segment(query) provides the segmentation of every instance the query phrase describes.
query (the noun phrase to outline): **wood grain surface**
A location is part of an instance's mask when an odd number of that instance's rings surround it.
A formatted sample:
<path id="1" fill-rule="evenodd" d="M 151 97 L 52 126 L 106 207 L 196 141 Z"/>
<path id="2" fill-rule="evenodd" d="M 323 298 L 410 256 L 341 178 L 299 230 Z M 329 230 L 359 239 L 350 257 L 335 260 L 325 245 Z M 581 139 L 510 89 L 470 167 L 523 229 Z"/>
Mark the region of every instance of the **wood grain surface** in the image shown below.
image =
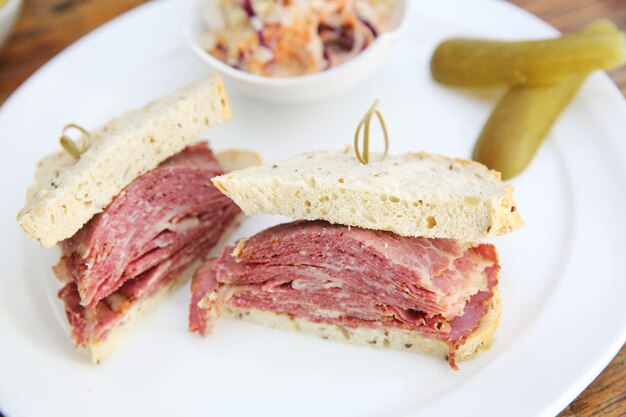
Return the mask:
<path id="1" fill-rule="evenodd" d="M 0 104 L 4 101 L 14 90 L 36 70 L 64 48 L 85 34 L 114 17 L 144 2 L 143 0 L 25 0 L 21 15 L 5 48 L 0 51 Z M 593 19 L 600 18 L 611 18 L 622 30 L 626 30 L 626 0 L 512 0 L 512 2 L 530 11 L 564 32 L 577 30 Z M 585 391 L 559 414 L 560 417 L 617 417 L 626 415 L 626 346 L 619 353 L 610 364 Z M 626 67 L 608 73 L 626 96 Z"/>

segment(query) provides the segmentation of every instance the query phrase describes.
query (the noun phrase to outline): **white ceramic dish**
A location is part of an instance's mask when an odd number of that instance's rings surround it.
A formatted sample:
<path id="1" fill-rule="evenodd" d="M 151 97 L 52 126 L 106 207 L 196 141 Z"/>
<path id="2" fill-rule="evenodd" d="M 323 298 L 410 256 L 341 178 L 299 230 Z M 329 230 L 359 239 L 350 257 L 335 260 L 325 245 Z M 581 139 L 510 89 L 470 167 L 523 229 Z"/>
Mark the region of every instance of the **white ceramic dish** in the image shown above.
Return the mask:
<path id="1" fill-rule="evenodd" d="M 217 0 L 195 0 L 192 12 L 188 17 L 188 23 L 183 33 L 187 43 L 196 56 L 212 70 L 222 75 L 226 81 L 228 87 L 232 87 L 243 93 L 261 100 L 278 103 L 304 103 L 322 100 L 343 92 L 366 80 L 370 75 L 382 65 L 405 30 L 409 1 L 405 0 L 396 0 L 396 5 L 390 28 L 379 35 L 375 42 L 354 58 L 342 65 L 317 74 L 287 78 L 271 78 L 248 73 L 234 68 L 215 58 L 203 49 L 200 45 L 199 39 L 207 29 L 201 17 L 210 3 Z"/>
<path id="2" fill-rule="evenodd" d="M 9 0 L 4 6 L 0 7 L 0 49 L 4 45 L 16 20 L 22 5 L 22 0 Z"/>
<path id="3" fill-rule="evenodd" d="M 177 0 L 149 3 L 104 26 L 59 55 L 31 78 L 0 108 L 0 215 L 2 276 L 0 283 L 0 408 L 7 417 L 46 416 L 296 416 L 497 416 L 518 417 L 553 416 L 569 402 L 602 370 L 626 338 L 626 282 L 623 278 L 626 144 L 626 102 L 604 74 L 594 74 L 567 110 L 529 168 L 514 181 L 518 206 L 527 224 L 521 231 L 494 240 L 500 253 L 503 314 L 494 346 L 452 372 L 444 360 L 397 351 L 362 348 L 273 330 L 233 320 L 219 321 L 212 336 L 204 340 L 186 331 L 188 288 L 182 289 L 128 338 L 108 361 L 94 367 L 72 346 L 56 291 L 59 286 L 48 269 L 58 257 L 57 250 L 44 250 L 26 239 L 14 221 L 38 158 L 57 147 L 57 136 L 65 122 L 74 121 L 91 128 L 121 112 L 206 74 L 206 68 L 187 50 L 179 36 L 187 12 Z M 539 37 L 555 33 L 545 23 L 504 2 L 441 0 L 437 2 L 416 2 L 411 11 L 409 31 L 370 82 L 324 103 L 299 106 L 278 106 L 252 100 L 230 91 L 235 120 L 208 133 L 215 148 L 241 147 L 258 149 L 268 161 L 316 148 L 340 148 L 351 141 L 355 124 L 376 96 L 390 129 L 392 152 L 422 149 L 462 157 L 470 155 L 473 142 L 500 91 L 481 92 L 446 88 L 431 82 L 427 61 L 438 40 L 459 34 L 513 38 Z M 282 219 L 260 216 L 248 219 L 233 238 L 248 235 Z M 84 71 L 83 62 L 90 62 L 90 71 Z"/>

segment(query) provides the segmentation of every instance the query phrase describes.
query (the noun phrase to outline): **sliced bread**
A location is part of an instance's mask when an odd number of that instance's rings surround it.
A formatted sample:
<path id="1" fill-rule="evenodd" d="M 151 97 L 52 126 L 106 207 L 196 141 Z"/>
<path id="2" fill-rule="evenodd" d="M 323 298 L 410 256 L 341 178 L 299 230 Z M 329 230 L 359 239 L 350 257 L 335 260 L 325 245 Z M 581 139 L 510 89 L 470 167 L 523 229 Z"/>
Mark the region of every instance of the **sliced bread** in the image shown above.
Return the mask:
<path id="1" fill-rule="evenodd" d="M 131 111 L 92 132 L 90 147 L 77 159 L 62 151 L 52 154 L 40 162 L 36 176 L 36 183 L 29 189 L 23 209 L 18 213 L 17 221 L 30 238 L 40 242 L 42 246 L 49 247 L 73 235 L 96 214 L 100 212 L 133 180 L 189 145 L 195 137 L 210 127 L 230 119 L 231 111 L 222 82 L 218 77 L 213 76 L 197 82 L 159 99 L 138 110 Z"/>
<path id="2" fill-rule="evenodd" d="M 217 188 L 232 199 L 248 215 L 261 213 L 282 215 L 297 219 L 314 220 L 319 219 L 343 225 L 390 231 L 399 235 L 450 238 L 466 241 L 478 241 L 487 237 L 502 235 L 520 227 L 523 223 L 513 198 L 513 187 L 501 181 L 500 174 L 476 162 L 422 153 L 411 153 L 399 156 L 390 156 L 381 161 L 378 156 L 367 165 L 360 164 L 353 153 L 347 150 L 306 153 L 291 159 L 232 172 L 212 179 Z"/>
<path id="3" fill-rule="evenodd" d="M 443 341 L 417 332 L 404 329 L 394 328 L 379 329 L 366 327 L 352 328 L 324 323 L 314 322 L 302 317 L 294 317 L 284 313 L 277 313 L 255 309 L 248 309 L 236 307 L 227 304 L 222 307 L 222 316 L 236 318 L 277 329 L 298 332 L 327 339 L 365 346 L 382 347 L 388 347 L 446 358 L 449 354 L 448 345 Z M 481 321 L 477 329 L 473 331 L 455 353 L 455 361 L 462 361 L 470 359 L 477 353 L 490 347 L 501 315 L 501 303 L 499 294 L 496 290 L 489 304 L 489 309 Z"/>

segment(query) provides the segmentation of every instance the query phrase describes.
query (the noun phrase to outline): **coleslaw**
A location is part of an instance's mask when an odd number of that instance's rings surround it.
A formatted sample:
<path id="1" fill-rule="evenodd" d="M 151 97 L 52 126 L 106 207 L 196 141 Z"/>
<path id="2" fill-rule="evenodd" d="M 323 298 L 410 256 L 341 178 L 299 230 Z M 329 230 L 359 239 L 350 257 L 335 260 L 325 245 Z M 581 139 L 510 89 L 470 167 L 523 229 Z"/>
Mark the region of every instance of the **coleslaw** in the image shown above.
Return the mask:
<path id="1" fill-rule="evenodd" d="M 216 58 L 237 69 L 264 76 L 277 77 L 288 77 L 316 73 L 338 66 L 352 58 L 369 46 L 388 25 L 394 6 L 393 0 L 216 0 L 205 10 L 204 19 L 207 29 L 201 40 L 202 47 Z"/>

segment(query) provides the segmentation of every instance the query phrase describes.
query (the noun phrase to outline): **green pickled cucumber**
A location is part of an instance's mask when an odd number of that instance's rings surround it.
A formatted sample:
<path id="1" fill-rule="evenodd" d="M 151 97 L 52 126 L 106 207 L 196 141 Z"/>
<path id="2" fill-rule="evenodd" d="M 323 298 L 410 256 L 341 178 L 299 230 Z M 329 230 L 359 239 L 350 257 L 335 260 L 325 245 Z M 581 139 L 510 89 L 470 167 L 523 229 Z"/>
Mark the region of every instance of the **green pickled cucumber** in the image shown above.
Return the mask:
<path id="1" fill-rule="evenodd" d="M 527 166 L 536 152 L 539 146 L 562 111 L 566 107 L 585 80 L 586 76 L 572 76 L 552 86 L 522 87 L 512 87 L 499 101 L 483 129 L 475 146 L 472 158 L 490 168 L 502 172 L 502 179 L 508 179 L 518 174 Z"/>
<path id="2" fill-rule="evenodd" d="M 583 32 L 546 40 L 514 42 L 466 39 L 454 39 L 446 40 L 437 47 L 431 59 L 431 71 L 434 79 L 444 84 L 463 86 L 548 85 L 559 81 L 568 76 L 586 74 L 598 69 L 613 69 L 626 63 L 626 36 L 623 32 L 615 31 L 600 33 Z M 604 21 L 605 26 L 611 22 Z"/>
<path id="3" fill-rule="evenodd" d="M 501 172 L 504 180 L 510 178 L 521 172 L 529 163 L 556 120 L 575 95 L 588 76 L 584 74 L 571 76 L 551 86 L 537 86 L 515 87 L 509 89 L 497 104 L 481 133 L 473 151 L 473 159 L 484 164 L 490 168 Z M 617 32 L 615 25 L 608 21 L 601 20 L 591 24 L 585 29 L 584 34 L 606 33 Z"/>

